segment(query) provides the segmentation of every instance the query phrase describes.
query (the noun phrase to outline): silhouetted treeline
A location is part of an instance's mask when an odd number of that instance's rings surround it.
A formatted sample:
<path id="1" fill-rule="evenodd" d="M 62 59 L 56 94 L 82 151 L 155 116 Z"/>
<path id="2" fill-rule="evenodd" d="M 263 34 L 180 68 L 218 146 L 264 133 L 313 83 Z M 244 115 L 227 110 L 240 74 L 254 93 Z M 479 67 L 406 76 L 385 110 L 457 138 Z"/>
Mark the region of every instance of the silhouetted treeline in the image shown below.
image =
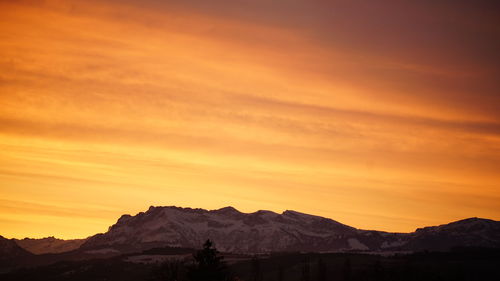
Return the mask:
<path id="1" fill-rule="evenodd" d="M 463 250 L 447 253 L 419 253 L 408 255 L 382 256 L 376 255 L 339 253 L 319 254 L 287 253 L 246 257 L 242 259 L 241 255 L 236 259 L 231 255 L 224 255 L 218 252 L 208 240 L 200 251 L 190 254 L 177 255 L 161 263 L 144 263 L 130 262 L 131 255 L 95 260 L 72 262 L 61 262 L 53 265 L 20 270 L 0 275 L 2 281 L 20 280 L 41 281 L 73 281 L 96 280 L 121 281 L 195 281 L 199 280 L 210 281 L 227 281 L 231 280 L 258 281 L 359 281 L 365 280 L 386 281 L 455 280 L 459 281 L 478 280 L 500 280 L 500 250 Z M 155 257 L 150 251 L 147 256 Z M 153 253 L 163 253 L 160 249 Z"/>
<path id="2" fill-rule="evenodd" d="M 406 255 L 385 256 L 361 254 L 344 254 L 340 253 L 324 254 L 288 254 L 274 255 L 260 260 L 260 265 L 263 281 L 270 281 L 274 280 L 285 281 L 363 281 L 367 280 L 380 281 L 407 280 L 411 281 L 426 280 L 500 280 L 500 270 L 497 266 L 500 262 L 500 251 L 475 251 L 470 252 L 434 253 L 421 253 Z M 235 275 L 244 280 L 253 280 L 248 262 L 241 262 L 231 267 Z"/>
<path id="3" fill-rule="evenodd" d="M 189 261 L 177 259 L 170 260 L 162 263 L 153 269 L 152 275 L 150 279 L 152 281 L 231 281 L 235 279 L 231 274 L 224 260 L 224 258 L 214 246 L 211 240 L 207 240 L 204 244 L 202 249 L 193 254 L 193 260 Z"/>

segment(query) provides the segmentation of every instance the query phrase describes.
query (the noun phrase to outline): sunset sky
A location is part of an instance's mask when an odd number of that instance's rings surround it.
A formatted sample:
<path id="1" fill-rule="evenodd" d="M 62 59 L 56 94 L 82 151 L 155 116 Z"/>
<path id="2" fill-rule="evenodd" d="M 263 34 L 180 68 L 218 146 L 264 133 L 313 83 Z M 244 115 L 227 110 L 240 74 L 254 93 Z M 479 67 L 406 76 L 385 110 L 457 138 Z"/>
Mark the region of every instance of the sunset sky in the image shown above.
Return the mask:
<path id="1" fill-rule="evenodd" d="M 37 237 L 83 238 L 106 230 L 124 213 L 135 214 L 155 204 L 214 209 L 230 205 L 246 213 L 264 209 L 280 212 L 289 209 L 328 217 L 357 228 L 407 232 L 423 226 L 441 224 L 471 216 L 500 220 L 500 20 L 496 1 L 445 0 L 441 1 L 253 0 L 207 0 L 0 1 L 0 235 L 10 238 Z"/>

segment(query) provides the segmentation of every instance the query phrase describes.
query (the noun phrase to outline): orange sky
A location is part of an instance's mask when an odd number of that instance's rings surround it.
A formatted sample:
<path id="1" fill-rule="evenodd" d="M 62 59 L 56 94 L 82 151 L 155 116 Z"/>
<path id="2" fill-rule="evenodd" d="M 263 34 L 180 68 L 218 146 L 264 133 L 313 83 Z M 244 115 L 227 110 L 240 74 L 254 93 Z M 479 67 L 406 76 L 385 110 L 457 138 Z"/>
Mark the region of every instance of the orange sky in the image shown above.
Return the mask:
<path id="1" fill-rule="evenodd" d="M 489 1 L 449 1 L 408 3 L 386 0 L 372 4 L 359 1 L 169 0 L 109 1 L 0 1 L 0 235 L 11 238 L 55 236 L 63 238 L 78 238 L 105 231 L 122 214 L 144 211 L 151 205 L 172 205 L 213 209 L 231 205 L 248 213 L 262 208 L 279 212 L 289 209 L 325 216 L 355 227 L 400 232 L 474 216 L 500 220 L 500 87 L 499 22 Z"/>

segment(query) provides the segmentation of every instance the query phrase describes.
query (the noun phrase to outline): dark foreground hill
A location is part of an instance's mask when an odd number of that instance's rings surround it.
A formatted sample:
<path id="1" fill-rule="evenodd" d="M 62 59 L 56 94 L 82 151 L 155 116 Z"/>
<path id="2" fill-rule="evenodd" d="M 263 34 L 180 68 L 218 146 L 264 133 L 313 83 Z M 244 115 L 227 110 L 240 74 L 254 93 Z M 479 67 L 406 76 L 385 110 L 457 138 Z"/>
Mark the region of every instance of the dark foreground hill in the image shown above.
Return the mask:
<path id="1" fill-rule="evenodd" d="M 436 253 L 426 252 L 403 255 L 385 256 L 377 255 L 346 253 L 289 253 L 258 256 L 242 255 L 225 255 L 231 273 L 237 280 L 254 281 L 310 281 L 317 280 L 322 281 L 329 280 L 348 281 L 369 280 L 382 281 L 396 280 L 400 281 L 411 280 L 419 281 L 423 280 L 430 281 L 434 280 L 453 281 L 461 280 L 465 281 L 500 280 L 500 271 L 497 266 L 500 262 L 500 252 L 495 250 L 473 249 L 464 249 L 443 253 Z M 158 248 L 157 250 L 139 255 L 126 255 L 105 259 L 98 259 L 82 261 L 61 262 L 47 266 L 19 270 L 0 276 L 0 280 L 9 281 L 29 280 L 34 281 L 76 281 L 97 280 L 120 281 L 165 281 L 172 280 L 166 278 L 169 269 L 176 265 L 180 272 L 178 281 L 187 281 L 182 272 L 190 265 L 190 253 L 182 250 L 177 252 L 162 262 L 156 262 L 166 257 L 165 252 Z M 179 267 L 178 260 L 185 261 Z"/>
<path id="2" fill-rule="evenodd" d="M 7 239 L 0 235 L 0 273 L 17 267 L 20 265 L 28 264 L 31 262 L 35 255 L 32 254 L 18 246 L 13 240 Z"/>

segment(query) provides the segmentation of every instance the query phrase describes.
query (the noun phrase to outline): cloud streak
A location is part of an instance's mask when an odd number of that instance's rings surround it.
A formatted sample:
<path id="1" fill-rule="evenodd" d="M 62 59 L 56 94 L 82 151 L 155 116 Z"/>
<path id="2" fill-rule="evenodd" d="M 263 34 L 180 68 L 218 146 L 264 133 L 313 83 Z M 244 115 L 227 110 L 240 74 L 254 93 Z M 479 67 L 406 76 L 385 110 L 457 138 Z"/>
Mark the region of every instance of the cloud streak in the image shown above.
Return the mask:
<path id="1" fill-rule="evenodd" d="M 44 235 L 85 236 L 102 231 L 122 213 L 142 211 L 147 205 L 176 205 L 215 208 L 230 204 L 249 212 L 263 207 L 272 210 L 295 209 L 327 216 L 358 227 L 402 231 L 470 216 L 500 217 L 500 210 L 491 202 L 500 196 L 500 125 L 498 85 L 498 18 L 494 17 L 496 6 L 487 0 L 473 5 L 465 1 L 405 3 L 387 0 L 377 4 L 354 1 L 258 1 L 131 1 L 0 1 L 0 53 L 0 194 L 2 235 L 13 237 L 36 235 L 40 219 L 48 223 Z M 31 202 L 32 207 L 16 209 L 13 202 Z M 73 219 L 88 227 L 73 229 Z M 95 216 L 101 208 L 108 209 L 99 219 Z M 97 191 L 103 198 L 94 198 Z M 71 204 L 82 208 L 75 211 Z"/>

